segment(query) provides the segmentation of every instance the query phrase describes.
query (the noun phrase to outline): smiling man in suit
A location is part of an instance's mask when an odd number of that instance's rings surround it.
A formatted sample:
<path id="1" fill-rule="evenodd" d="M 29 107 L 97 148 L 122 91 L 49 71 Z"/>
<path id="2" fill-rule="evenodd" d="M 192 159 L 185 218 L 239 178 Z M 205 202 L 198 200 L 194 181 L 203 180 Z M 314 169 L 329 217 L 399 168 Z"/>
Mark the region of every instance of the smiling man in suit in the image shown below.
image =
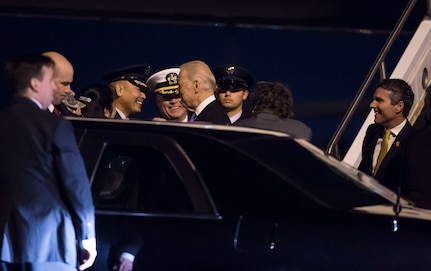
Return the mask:
<path id="1" fill-rule="evenodd" d="M 414 94 L 409 84 L 401 79 L 383 79 L 377 86 L 370 107 L 374 110 L 375 114 L 374 124 L 371 124 L 368 128 L 365 135 L 362 148 L 362 159 L 358 169 L 376 178 L 382 184 L 396 192 L 398 192 L 400 185 L 400 170 L 402 158 L 401 156 L 403 144 L 409 133 L 412 127 L 407 118 L 414 101 Z M 387 131 L 388 137 L 388 141 L 386 154 L 379 160 L 379 155 L 383 145 L 385 131 Z"/>

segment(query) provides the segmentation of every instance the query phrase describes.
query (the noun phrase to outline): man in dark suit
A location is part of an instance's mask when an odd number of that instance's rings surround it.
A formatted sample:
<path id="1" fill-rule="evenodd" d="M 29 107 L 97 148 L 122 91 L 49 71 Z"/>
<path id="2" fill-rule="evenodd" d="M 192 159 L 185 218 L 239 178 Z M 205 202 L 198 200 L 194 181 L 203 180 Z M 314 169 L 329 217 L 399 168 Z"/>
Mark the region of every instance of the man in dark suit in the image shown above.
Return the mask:
<path id="1" fill-rule="evenodd" d="M 293 109 L 293 98 L 290 89 L 284 84 L 280 82 L 257 82 L 252 95 L 253 112 L 251 117 L 237 121 L 233 125 L 271 130 L 286 133 L 298 138 L 301 138 L 311 142 L 312 132 L 311 128 L 301 121 L 292 118 L 294 114 Z"/>
<path id="2" fill-rule="evenodd" d="M 367 130 L 363 141 L 362 152 L 362 159 L 358 169 L 374 177 L 382 184 L 397 193 L 400 185 L 401 164 L 402 154 L 401 149 L 411 129 L 411 125 L 407 119 L 407 117 L 414 101 L 414 94 L 409 84 L 401 79 L 383 79 L 378 85 L 374 93 L 373 101 L 370 103 L 370 107 L 374 110 L 375 114 L 374 124 L 370 125 Z M 383 140 L 385 130 L 390 131 L 387 152 L 377 169 L 376 167 Z"/>
<path id="3" fill-rule="evenodd" d="M 226 110 L 228 116 L 232 124 L 233 123 L 240 119 L 249 118 L 251 109 L 244 108 L 244 103 L 247 99 L 249 95 L 249 91 L 254 82 L 253 77 L 249 71 L 238 65 L 221 65 L 212 70 L 216 80 L 217 85 L 216 94 L 216 98 Z"/>
<path id="4" fill-rule="evenodd" d="M 223 125 L 230 125 L 231 123 L 225 109 L 216 99 L 215 95 L 216 85 L 216 81 L 214 76 L 207 64 L 198 60 L 194 60 L 181 65 L 178 80 L 180 87 L 180 93 L 183 103 L 190 111 L 194 112 L 189 121 L 197 121 L 206 122 Z"/>
<path id="5" fill-rule="evenodd" d="M 6 66 L 6 71 L 14 93 L 12 103 L 0 111 L 0 129 L 2 133 L 0 144 L 0 152 L 4 158 L 0 164 L 0 270 L 60 270 L 69 271 L 88 268 L 92 265 L 96 257 L 95 222 L 94 208 L 89 180 L 74 135 L 70 122 L 46 110 L 54 98 L 53 61 L 48 57 L 37 54 L 19 56 L 9 61 Z"/>

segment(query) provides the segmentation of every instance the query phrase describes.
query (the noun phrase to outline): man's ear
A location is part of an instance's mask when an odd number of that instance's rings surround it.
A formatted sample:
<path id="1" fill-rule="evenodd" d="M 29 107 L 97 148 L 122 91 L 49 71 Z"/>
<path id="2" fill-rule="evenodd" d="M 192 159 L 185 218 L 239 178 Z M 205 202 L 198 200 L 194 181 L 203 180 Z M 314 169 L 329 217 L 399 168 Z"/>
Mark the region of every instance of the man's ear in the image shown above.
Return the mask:
<path id="1" fill-rule="evenodd" d="M 199 85 L 199 81 L 198 80 L 194 80 L 193 82 L 194 92 L 195 94 L 198 93 Z"/>
<path id="2" fill-rule="evenodd" d="M 40 86 L 40 82 L 37 78 L 33 77 L 32 79 L 31 77 L 30 84 L 30 88 L 35 92 L 39 92 Z"/>
<path id="3" fill-rule="evenodd" d="M 247 99 L 249 95 L 249 91 L 248 90 L 244 90 L 243 93 L 243 100 L 246 100 Z"/>
<path id="4" fill-rule="evenodd" d="M 404 103 L 403 101 L 399 101 L 396 105 L 396 112 L 397 114 L 402 112 L 404 107 Z"/>
<path id="5" fill-rule="evenodd" d="M 117 84 L 116 82 L 114 86 L 115 90 L 115 91 L 118 97 L 122 96 L 124 88 L 122 84 L 120 82 L 117 82 Z"/>

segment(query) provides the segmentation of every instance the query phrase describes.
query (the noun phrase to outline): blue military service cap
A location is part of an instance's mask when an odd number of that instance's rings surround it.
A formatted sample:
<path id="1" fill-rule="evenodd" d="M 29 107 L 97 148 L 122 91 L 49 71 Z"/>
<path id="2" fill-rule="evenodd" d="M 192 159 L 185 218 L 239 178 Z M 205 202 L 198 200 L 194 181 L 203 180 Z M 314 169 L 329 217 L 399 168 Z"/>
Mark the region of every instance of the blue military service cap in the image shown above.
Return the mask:
<path id="1" fill-rule="evenodd" d="M 242 90 L 246 89 L 250 89 L 254 82 L 252 74 L 246 69 L 238 65 L 223 65 L 215 68 L 212 71 L 216 79 L 218 90 L 219 92 L 225 90 L 233 91 L 233 92 Z"/>
<path id="2" fill-rule="evenodd" d="M 117 69 L 113 71 L 106 73 L 101 77 L 109 83 L 118 81 L 123 80 L 127 80 L 132 84 L 138 87 L 142 90 L 148 89 L 146 82 L 151 69 L 151 64 L 136 64 L 138 65 L 129 66 Z"/>
<path id="3" fill-rule="evenodd" d="M 178 87 L 179 89 L 178 77 L 180 69 L 176 67 L 164 69 L 155 73 L 149 77 L 146 83 L 151 91 L 157 94 L 166 95 L 173 96 L 171 97 L 179 96 L 179 92 Z"/>

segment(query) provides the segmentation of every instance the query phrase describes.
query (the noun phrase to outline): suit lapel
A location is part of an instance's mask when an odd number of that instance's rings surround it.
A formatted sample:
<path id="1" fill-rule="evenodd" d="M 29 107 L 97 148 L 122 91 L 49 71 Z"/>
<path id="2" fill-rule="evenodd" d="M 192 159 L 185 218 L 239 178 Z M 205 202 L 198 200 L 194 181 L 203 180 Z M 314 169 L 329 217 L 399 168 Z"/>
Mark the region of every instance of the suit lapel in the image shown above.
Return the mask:
<path id="1" fill-rule="evenodd" d="M 393 158 L 400 152 L 401 152 L 401 147 L 405 140 L 411 128 L 411 125 L 408 121 L 395 139 L 393 143 L 390 147 L 387 154 L 386 153 L 385 159 L 383 159 L 380 169 L 384 170 L 384 169 Z"/>

